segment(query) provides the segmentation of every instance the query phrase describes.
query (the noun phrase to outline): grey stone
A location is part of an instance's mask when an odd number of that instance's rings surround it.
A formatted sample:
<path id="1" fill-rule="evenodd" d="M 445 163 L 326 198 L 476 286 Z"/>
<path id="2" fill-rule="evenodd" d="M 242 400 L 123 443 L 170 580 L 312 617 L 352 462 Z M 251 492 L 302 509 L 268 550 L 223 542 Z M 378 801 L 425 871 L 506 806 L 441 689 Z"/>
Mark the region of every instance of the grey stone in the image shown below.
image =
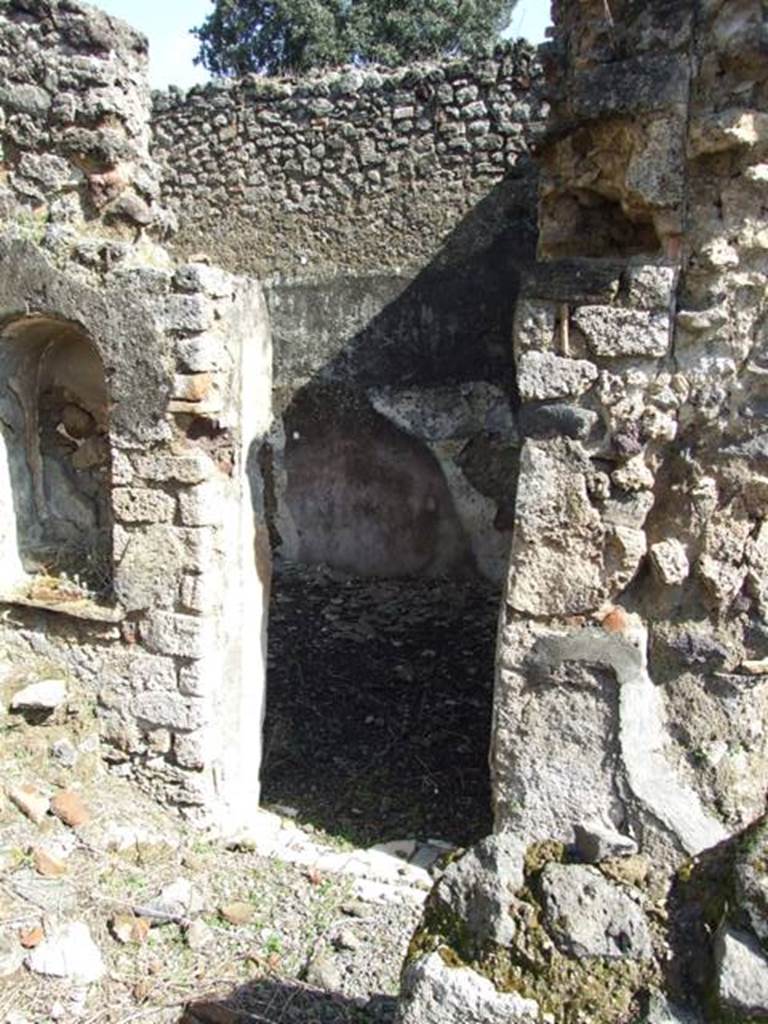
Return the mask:
<path id="1" fill-rule="evenodd" d="M 721 665 L 728 659 L 731 653 L 728 648 L 714 637 L 701 630 L 691 629 L 684 629 L 675 633 L 667 642 L 669 646 L 681 656 L 687 665 L 705 665 L 709 663 Z"/>
<path id="2" fill-rule="evenodd" d="M 571 87 L 571 102 L 577 115 L 587 118 L 595 118 L 608 115 L 646 113 L 686 103 L 689 79 L 688 63 L 680 56 L 663 54 L 644 54 L 621 61 L 615 61 L 578 73 Z"/>
<path id="3" fill-rule="evenodd" d="M 690 573 L 690 565 L 685 547 L 677 540 L 673 538 L 651 545 L 650 552 L 652 564 L 662 582 L 669 586 L 682 584 Z"/>
<path id="4" fill-rule="evenodd" d="M 148 649 L 156 653 L 183 657 L 194 660 L 200 660 L 210 651 L 213 640 L 213 627 L 209 619 L 171 612 L 153 611 L 142 625 L 141 632 Z"/>
<path id="5" fill-rule="evenodd" d="M 229 297 L 233 294 L 234 286 L 234 278 L 219 268 L 200 263 L 190 263 L 179 268 L 173 278 L 173 284 L 179 291 L 188 292 L 201 292 L 215 298 Z"/>
<path id="6" fill-rule="evenodd" d="M 187 550 L 182 536 L 171 526 L 158 524 L 146 526 L 139 530 L 131 532 L 117 568 L 114 586 L 116 596 L 121 606 L 130 612 L 156 607 L 172 608 L 175 604 L 181 581 L 181 574 L 188 560 Z"/>
<path id="7" fill-rule="evenodd" d="M 420 958 L 407 966 L 403 974 L 400 1003 L 398 1009 L 397 1024 L 533 1024 L 540 1020 L 538 1003 L 514 993 L 499 993 L 490 981 L 469 968 L 449 966 L 439 951 Z"/>
<path id="8" fill-rule="evenodd" d="M 717 994 L 721 1007 L 725 1010 L 741 1014 L 748 1018 L 757 1017 L 762 1018 L 768 1014 L 768 957 L 756 939 L 750 934 L 725 924 L 720 929 L 715 941 L 715 967 L 717 978 Z"/>
<path id="9" fill-rule="evenodd" d="M 614 536 L 605 526 L 591 498 L 589 483 L 595 476 L 592 464 L 577 443 L 559 439 L 550 441 L 526 441 L 521 454 L 515 527 L 510 561 L 508 603 L 518 611 L 537 615 L 578 614 L 597 607 L 617 589 L 627 583 L 636 572 L 644 551 L 626 549 L 617 560 Z"/>
<path id="10" fill-rule="evenodd" d="M 601 822 L 593 820 L 577 824 L 574 828 L 575 843 L 579 854 L 587 863 L 594 864 L 606 859 L 614 857 L 630 856 L 638 852 L 638 844 L 628 836 L 621 835 L 616 829 Z"/>
<path id="11" fill-rule="evenodd" d="M 608 303 L 616 298 L 620 288 L 622 275 L 627 268 L 619 261 L 574 259 L 564 259 L 539 263 L 525 270 L 521 291 L 527 302 L 537 298 L 560 304 L 575 305 Z"/>
<path id="12" fill-rule="evenodd" d="M 523 401 L 541 401 L 549 399 L 576 397 L 585 394 L 598 378 L 598 370 L 594 364 L 586 360 L 569 359 L 545 352 L 531 352 L 523 353 L 518 362 L 518 387 Z"/>
<path id="13" fill-rule="evenodd" d="M 61 706 L 67 700 L 67 686 L 64 680 L 48 679 L 31 684 L 16 692 L 12 698 L 10 706 L 12 711 L 27 711 L 40 710 L 52 712 Z"/>
<path id="14" fill-rule="evenodd" d="M 630 306 L 645 310 L 660 310 L 668 313 L 671 309 L 677 281 L 677 271 L 674 266 L 646 265 L 630 268 L 627 275 L 627 299 Z"/>
<path id="15" fill-rule="evenodd" d="M 52 742 L 50 750 L 51 757 L 65 768 L 69 768 L 74 767 L 78 759 L 78 752 L 74 745 L 66 738 L 61 738 Z"/>
<path id="16" fill-rule="evenodd" d="M 22 158 L 19 164 L 19 173 L 38 182 L 44 188 L 53 191 L 75 187 L 83 180 L 83 173 L 62 158 L 53 154 L 44 154 L 40 155 L 27 153 Z"/>
<path id="17" fill-rule="evenodd" d="M 450 864 L 436 886 L 435 894 L 466 926 L 469 932 L 480 946 L 490 940 L 500 945 L 508 945 L 514 937 L 516 930 L 515 922 L 508 911 L 515 894 L 524 885 L 524 862 L 525 846 L 512 833 L 503 833 L 482 839 L 457 861 Z"/>
<path id="18" fill-rule="evenodd" d="M 203 453 L 193 453 L 188 455 L 150 455 L 137 457 L 135 465 L 137 474 L 147 480 L 160 482 L 173 481 L 188 485 L 200 483 L 209 478 L 215 471 L 215 467 L 210 457 Z"/>
<path id="19" fill-rule="evenodd" d="M 633 310 L 607 306 L 582 306 L 573 313 L 573 323 L 584 333 L 589 347 L 594 355 L 601 358 L 660 357 L 667 353 L 670 345 L 670 322 L 668 314 Z"/>
<path id="20" fill-rule="evenodd" d="M 193 885 L 188 879 L 178 878 L 165 886 L 157 897 L 142 905 L 134 907 L 134 913 L 158 922 L 177 922 L 187 919 L 202 909 L 202 904 L 200 896 Z"/>
<path id="21" fill-rule="evenodd" d="M 4 86 L 0 91 L 0 106 L 6 107 L 13 111 L 18 111 L 34 117 L 46 114 L 51 106 L 51 97 L 46 90 L 31 84 L 15 83 Z"/>
<path id="22" fill-rule="evenodd" d="M 113 489 L 113 500 L 115 512 L 118 518 L 125 522 L 132 523 L 158 523 L 171 522 L 174 517 L 176 506 L 175 499 L 170 495 L 160 490 L 145 488 L 131 488 L 123 487 Z"/>
<path id="23" fill-rule="evenodd" d="M 610 882 L 597 870 L 591 867 L 549 863 L 542 872 L 539 881 L 547 930 L 562 951 L 579 958 L 593 957 L 647 959 L 652 955 L 651 935 L 643 912 L 625 891 Z"/>
<path id="24" fill-rule="evenodd" d="M 600 421 L 599 415 L 595 412 L 578 406 L 566 404 L 547 404 L 538 406 L 524 406 L 520 413 L 520 428 L 523 435 L 541 439 L 560 437 L 584 440 L 590 437 Z"/>
<path id="25" fill-rule="evenodd" d="M 44 940 L 27 958 L 27 963 L 31 971 L 37 974 L 67 979 L 80 984 L 89 984 L 100 980 L 106 972 L 104 961 L 100 950 L 93 940 L 87 925 L 80 921 L 62 925 L 49 932 Z"/>
<path id="26" fill-rule="evenodd" d="M 649 675 L 647 664 L 648 631 L 638 618 L 616 608 L 616 620 L 611 629 L 582 629 L 565 634 L 554 633 L 541 635 L 529 657 L 528 672 L 562 679 L 559 700 L 555 700 L 555 719 L 561 723 L 569 707 L 568 690 L 590 678 L 589 667 L 607 668 L 619 684 L 618 705 L 609 716 L 592 702 L 580 701 L 577 736 L 590 735 L 591 749 L 585 747 L 585 768 L 592 759 L 592 780 L 574 766 L 574 759 L 581 756 L 575 751 L 568 757 L 568 747 L 563 745 L 563 757 L 548 752 L 546 769 L 538 773 L 544 786 L 537 788 L 538 776 L 525 779 L 537 809 L 528 808 L 528 815 L 541 815 L 537 832 L 562 836 L 564 826 L 583 820 L 587 806 L 591 816 L 607 817 L 617 789 L 627 787 L 631 797 L 663 823 L 668 834 L 674 837 L 675 849 L 695 855 L 727 838 L 727 831 L 667 755 L 669 744 L 669 725 L 663 697 Z M 620 760 L 613 772 L 604 769 L 606 728 L 618 729 Z M 587 666 L 586 678 L 581 672 L 564 671 L 569 664 Z M 578 790 L 572 783 L 581 780 Z"/>
<path id="27" fill-rule="evenodd" d="M 177 352 L 180 363 L 185 370 L 193 373 L 217 371 L 223 368 L 228 358 L 224 339 L 214 333 L 210 333 L 189 338 L 179 339 L 177 346 Z"/>
<path id="28" fill-rule="evenodd" d="M 134 698 L 130 705 L 131 714 L 136 718 L 140 725 L 156 728 L 163 727 L 187 731 L 197 729 L 206 722 L 201 702 L 178 693 L 168 693 L 160 691 L 150 691 Z"/>
<path id="29" fill-rule="evenodd" d="M 189 295 L 171 295 L 166 299 L 163 314 L 163 324 L 167 330 L 187 334 L 201 333 L 207 330 L 214 324 L 214 306 L 207 298 L 200 294 Z"/>

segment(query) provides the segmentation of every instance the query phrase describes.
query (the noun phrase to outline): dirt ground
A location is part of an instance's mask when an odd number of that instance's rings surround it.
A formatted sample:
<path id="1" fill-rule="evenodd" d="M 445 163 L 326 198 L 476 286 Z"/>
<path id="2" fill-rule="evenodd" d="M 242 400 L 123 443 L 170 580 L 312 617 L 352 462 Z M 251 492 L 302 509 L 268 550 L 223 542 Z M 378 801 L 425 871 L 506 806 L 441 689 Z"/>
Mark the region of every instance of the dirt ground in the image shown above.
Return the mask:
<path id="1" fill-rule="evenodd" d="M 275 576 L 271 610 L 263 801 L 296 809 L 299 820 L 360 845 L 407 837 L 440 839 L 466 846 L 492 831 L 487 761 L 491 725 L 494 654 L 499 596 L 498 587 L 484 581 L 426 580 L 381 581 L 337 578 L 325 569 L 287 568 Z"/>
<path id="2" fill-rule="evenodd" d="M 304 868 L 226 845 L 183 825 L 124 780 L 109 774 L 100 759 L 92 708 L 70 704 L 48 719 L 29 721 L 15 714 L 0 715 L 0 769 L 4 791 L 31 782 L 48 798 L 64 790 L 79 794 L 88 811 L 88 823 L 73 829 L 49 813 L 37 825 L 0 795 L 0 1024 L 392 1024 L 401 966 L 421 909 L 412 903 L 361 898 L 351 877 Z M 486 753 L 490 724 L 493 653 L 497 594 L 482 583 L 340 581 L 325 571 L 287 571 L 276 580 L 272 612 L 264 799 L 298 822 L 312 840 L 343 850 L 401 838 L 439 838 L 463 845 L 490 831 Z M 62 923 L 85 923 L 105 965 L 105 976 L 85 987 L 30 971 L 23 943 L 47 941 Z M 187 890 L 187 905 L 171 920 L 146 917 L 168 885 Z M 58 857 L 62 871 L 51 878 L 40 872 L 40 848 Z M 232 923 L 224 912 L 234 903 L 245 905 L 247 920 Z M 64 761 L 53 752 L 65 736 L 77 755 Z M 128 938 L 119 936 L 119 919 L 142 922 Z"/>

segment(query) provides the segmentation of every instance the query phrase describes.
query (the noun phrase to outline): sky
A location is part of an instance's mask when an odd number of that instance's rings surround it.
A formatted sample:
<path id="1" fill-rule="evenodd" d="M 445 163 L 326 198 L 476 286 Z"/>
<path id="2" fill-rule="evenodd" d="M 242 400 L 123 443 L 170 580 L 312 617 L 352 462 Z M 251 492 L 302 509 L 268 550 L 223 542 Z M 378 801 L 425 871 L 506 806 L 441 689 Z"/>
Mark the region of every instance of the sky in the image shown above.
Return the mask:
<path id="1" fill-rule="evenodd" d="M 207 72 L 192 63 L 197 50 L 197 43 L 189 30 L 201 23 L 212 9 L 213 0 L 90 0 L 108 13 L 127 21 L 147 35 L 150 41 L 150 77 L 153 88 L 165 88 L 171 83 L 186 89 L 207 79 Z M 532 42 L 541 42 L 544 38 L 544 31 L 549 22 L 549 0 L 520 0 L 513 14 L 510 33 L 513 37 L 524 36 Z"/>

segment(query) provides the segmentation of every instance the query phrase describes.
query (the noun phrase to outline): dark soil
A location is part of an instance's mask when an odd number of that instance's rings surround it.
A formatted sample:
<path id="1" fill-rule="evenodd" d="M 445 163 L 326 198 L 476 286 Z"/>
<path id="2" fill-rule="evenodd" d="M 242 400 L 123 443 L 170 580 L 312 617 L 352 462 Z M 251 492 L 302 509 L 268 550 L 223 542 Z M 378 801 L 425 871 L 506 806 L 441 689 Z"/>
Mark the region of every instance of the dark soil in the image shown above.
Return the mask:
<path id="1" fill-rule="evenodd" d="M 341 579 L 327 570 L 284 566 L 274 579 L 271 611 L 263 799 L 266 805 L 288 805 L 298 811 L 298 820 L 362 846 L 398 838 L 437 838 L 464 846 L 491 832 L 490 789 L 487 761 L 492 709 L 493 672 L 499 588 L 484 581 Z"/>

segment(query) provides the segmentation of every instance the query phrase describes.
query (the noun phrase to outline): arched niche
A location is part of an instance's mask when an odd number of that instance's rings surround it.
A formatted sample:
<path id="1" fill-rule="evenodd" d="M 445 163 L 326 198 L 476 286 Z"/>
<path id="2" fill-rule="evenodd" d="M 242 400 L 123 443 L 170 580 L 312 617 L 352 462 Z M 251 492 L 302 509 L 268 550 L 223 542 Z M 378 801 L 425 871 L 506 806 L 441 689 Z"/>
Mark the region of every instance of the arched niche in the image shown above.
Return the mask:
<path id="1" fill-rule="evenodd" d="M 44 315 L 28 315 L 6 320 L 0 329 L 0 571 L 3 592 L 23 591 L 44 580 L 55 590 L 58 582 L 81 594 L 105 600 L 110 594 L 112 577 L 111 465 L 109 439 L 109 407 L 104 368 L 98 352 L 82 326 L 66 320 Z"/>

